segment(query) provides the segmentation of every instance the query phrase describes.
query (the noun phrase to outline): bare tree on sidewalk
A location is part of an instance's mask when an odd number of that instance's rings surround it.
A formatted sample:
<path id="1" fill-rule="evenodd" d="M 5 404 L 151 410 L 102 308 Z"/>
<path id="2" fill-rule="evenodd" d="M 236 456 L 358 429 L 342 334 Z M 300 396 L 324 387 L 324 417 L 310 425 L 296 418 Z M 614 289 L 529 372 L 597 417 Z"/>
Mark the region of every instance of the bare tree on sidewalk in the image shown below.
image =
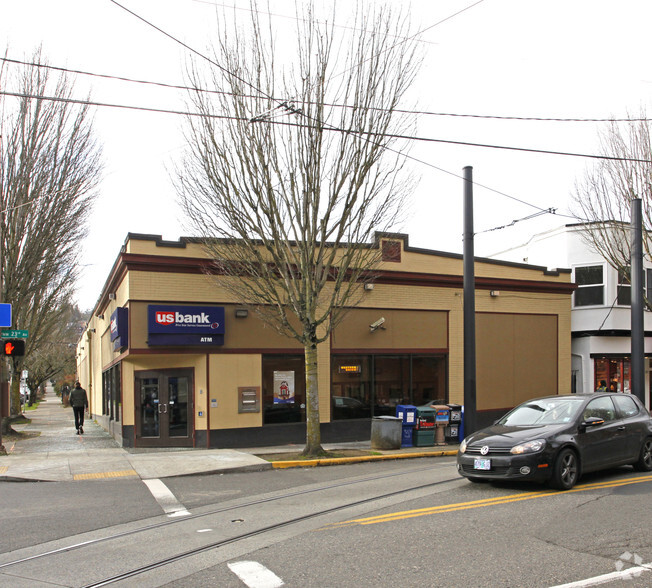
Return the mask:
<path id="1" fill-rule="evenodd" d="M 607 260 L 610 265 L 618 270 L 625 283 L 629 283 L 629 270 L 631 255 L 631 200 L 639 197 L 642 201 L 643 215 L 643 226 L 648 232 L 652 226 L 652 144 L 650 132 L 650 123 L 647 119 L 645 111 L 641 110 L 639 117 L 630 117 L 628 123 L 611 122 L 600 135 L 600 154 L 614 159 L 602 159 L 588 169 L 584 178 L 576 186 L 574 197 L 576 215 L 588 221 L 583 236 L 592 248 Z M 644 254 L 649 258 L 652 253 L 652 241 L 648 238 L 643 238 Z"/>
<path id="2" fill-rule="evenodd" d="M 70 102 L 73 95 L 73 84 L 66 74 L 54 75 L 45 66 L 39 50 L 32 59 L 34 65 L 10 73 L 6 64 L 0 72 L 0 206 L 1 288 L 2 302 L 12 304 L 13 328 L 29 330 L 25 358 L 16 358 L 12 363 L 12 415 L 20 411 L 19 378 L 24 362 L 37 352 L 44 353 L 66 316 L 78 272 L 78 258 L 81 240 L 86 236 L 88 217 L 95 197 L 101 171 L 101 154 L 95 139 L 89 106 Z"/>
<path id="3" fill-rule="evenodd" d="M 317 350 L 349 309 L 358 303 L 364 282 L 372 279 L 381 257 L 375 242 L 376 233 L 394 229 L 401 220 L 413 181 L 403 171 L 404 162 L 394 135 L 405 131 L 410 121 L 395 112 L 420 65 L 405 19 L 381 9 L 378 14 L 359 3 L 356 21 L 344 35 L 315 17 L 310 6 L 304 14 L 297 7 L 296 39 L 275 39 L 271 22 L 266 23 L 254 3 L 249 30 L 235 33 L 224 26 L 214 51 L 209 75 L 203 75 L 203 63 L 195 62 L 189 73 L 195 90 L 190 99 L 200 117 L 187 117 L 188 153 L 177 171 L 177 186 L 192 231 L 204 239 L 205 246 L 215 261 L 218 285 L 230 292 L 235 300 L 249 305 L 269 326 L 301 343 L 305 354 L 306 417 L 307 435 L 304 456 L 321 454 Z"/>
<path id="4" fill-rule="evenodd" d="M 56 324 L 49 334 L 50 339 L 41 343 L 25 360 L 24 365 L 27 376 L 25 380 L 30 393 L 29 402 L 30 407 L 34 400 L 38 389 L 49 380 L 68 373 L 74 373 L 76 366 L 76 346 L 79 335 L 79 324 L 82 314 L 76 306 L 64 305 L 57 314 Z"/>

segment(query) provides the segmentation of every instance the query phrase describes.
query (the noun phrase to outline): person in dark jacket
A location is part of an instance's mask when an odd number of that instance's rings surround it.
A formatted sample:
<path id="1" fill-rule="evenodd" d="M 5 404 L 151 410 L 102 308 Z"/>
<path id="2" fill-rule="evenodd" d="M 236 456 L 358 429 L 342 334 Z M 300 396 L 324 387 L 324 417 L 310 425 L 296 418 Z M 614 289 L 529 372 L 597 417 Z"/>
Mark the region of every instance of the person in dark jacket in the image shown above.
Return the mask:
<path id="1" fill-rule="evenodd" d="M 79 381 L 77 381 L 74 388 L 70 393 L 69 398 L 69 402 L 73 409 L 75 420 L 75 426 L 77 430 L 77 434 L 83 434 L 84 414 L 85 410 L 87 410 L 89 405 L 86 391 L 81 386 Z"/>

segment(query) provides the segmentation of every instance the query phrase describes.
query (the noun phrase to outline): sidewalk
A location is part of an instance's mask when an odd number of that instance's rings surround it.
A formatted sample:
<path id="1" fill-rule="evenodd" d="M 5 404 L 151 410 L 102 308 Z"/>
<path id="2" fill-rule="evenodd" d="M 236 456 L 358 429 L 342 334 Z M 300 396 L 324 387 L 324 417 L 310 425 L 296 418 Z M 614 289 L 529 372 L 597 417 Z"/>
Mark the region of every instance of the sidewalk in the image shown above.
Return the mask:
<path id="1" fill-rule="evenodd" d="M 8 456 L 0 456 L 0 481 L 66 481 L 128 477 L 150 479 L 184 475 L 267 470 L 272 468 L 305 467 L 397 458 L 456 455 L 457 445 L 442 447 L 408 448 L 392 451 L 384 451 L 379 455 L 332 459 L 268 462 L 257 455 L 301 452 L 302 447 L 291 445 L 280 447 L 249 448 L 238 450 L 224 449 L 162 450 L 141 452 L 121 448 L 113 438 L 96 423 L 87 419 L 84 425 L 84 435 L 76 435 L 72 408 L 62 406 L 60 399 L 50 390 L 37 409 L 26 414 L 32 423 L 25 425 L 12 425 L 16 431 L 41 433 L 40 435 L 15 442 L 3 439 Z M 371 450 L 370 441 L 355 443 L 325 444 L 324 448 L 329 450 L 349 448 Z"/>

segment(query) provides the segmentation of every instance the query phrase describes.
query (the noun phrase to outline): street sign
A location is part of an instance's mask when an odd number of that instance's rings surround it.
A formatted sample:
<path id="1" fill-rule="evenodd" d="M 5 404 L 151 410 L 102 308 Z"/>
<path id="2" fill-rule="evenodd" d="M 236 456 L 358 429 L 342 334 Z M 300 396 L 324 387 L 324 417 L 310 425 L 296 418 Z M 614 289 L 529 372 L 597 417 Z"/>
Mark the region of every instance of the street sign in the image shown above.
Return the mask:
<path id="1" fill-rule="evenodd" d="M 12 327 L 12 305 L 7 303 L 0 303 L 0 327 Z"/>
<path id="2" fill-rule="evenodd" d="M 22 338 L 28 338 L 28 330 L 20 330 L 4 329 L 0 329 L 0 337 L 5 339 Z"/>

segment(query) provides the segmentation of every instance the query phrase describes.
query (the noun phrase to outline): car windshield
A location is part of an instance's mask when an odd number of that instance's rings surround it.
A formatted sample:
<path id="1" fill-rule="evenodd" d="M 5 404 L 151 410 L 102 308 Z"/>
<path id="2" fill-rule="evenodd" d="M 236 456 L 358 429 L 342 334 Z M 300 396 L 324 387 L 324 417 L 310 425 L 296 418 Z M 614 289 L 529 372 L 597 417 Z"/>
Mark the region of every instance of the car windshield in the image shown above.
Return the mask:
<path id="1" fill-rule="evenodd" d="M 575 419 L 583 402 L 582 398 L 572 397 L 567 397 L 563 398 L 551 398 L 535 400 L 527 402 L 517 407 L 497 422 L 498 425 L 513 426 L 526 426 L 546 424 L 561 424 L 568 423 Z"/>

